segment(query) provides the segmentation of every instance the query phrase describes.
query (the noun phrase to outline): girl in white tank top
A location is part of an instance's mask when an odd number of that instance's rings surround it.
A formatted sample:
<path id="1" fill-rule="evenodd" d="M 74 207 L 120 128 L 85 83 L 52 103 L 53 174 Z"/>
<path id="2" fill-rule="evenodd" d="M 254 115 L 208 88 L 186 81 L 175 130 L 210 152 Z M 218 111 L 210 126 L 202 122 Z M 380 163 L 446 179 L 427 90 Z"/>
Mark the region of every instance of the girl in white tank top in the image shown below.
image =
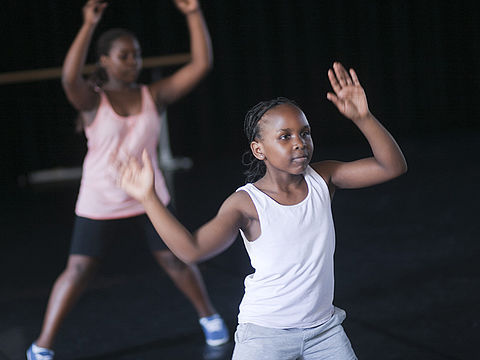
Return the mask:
<path id="1" fill-rule="evenodd" d="M 345 316 L 343 311 L 333 306 L 333 274 L 334 230 L 330 202 L 336 188 L 357 188 L 369 186 L 390 180 L 406 172 L 406 162 L 400 149 L 391 135 L 370 113 L 364 91 L 353 68 L 348 73 L 340 63 L 334 63 L 328 74 L 333 90 L 326 95 L 339 111 L 357 126 L 369 143 L 374 156 L 350 162 L 326 161 L 310 164 L 313 148 L 310 126 L 303 111 L 291 100 L 279 98 L 259 103 L 248 112 L 245 119 L 245 130 L 250 146 L 246 186 L 240 188 L 225 200 L 215 217 L 192 234 L 172 216 L 157 197 L 154 188 L 154 175 L 146 150 L 142 156 L 143 166 L 134 159 L 119 165 L 122 189 L 142 203 L 154 226 L 171 250 L 185 262 L 197 262 L 216 255 L 232 244 L 240 231 L 255 272 L 245 278 L 245 294 L 240 306 L 239 323 L 235 337 L 234 359 L 319 359 L 323 358 L 356 359 L 355 355 L 341 325 Z"/>

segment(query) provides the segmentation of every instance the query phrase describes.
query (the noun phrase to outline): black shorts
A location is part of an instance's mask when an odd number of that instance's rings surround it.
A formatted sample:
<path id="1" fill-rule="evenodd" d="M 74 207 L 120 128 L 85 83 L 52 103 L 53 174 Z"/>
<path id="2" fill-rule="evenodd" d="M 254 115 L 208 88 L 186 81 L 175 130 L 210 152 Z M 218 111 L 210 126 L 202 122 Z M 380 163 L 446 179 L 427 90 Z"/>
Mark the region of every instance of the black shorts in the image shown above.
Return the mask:
<path id="1" fill-rule="evenodd" d="M 142 246 L 147 245 L 150 251 L 166 250 L 167 247 L 157 232 L 146 214 L 118 219 L 98 220 L 77 216 L 75 218 L 70 250 L 70 254 L 85 255 L 95 257 L 103 257 L 110 246 L 115 246 L 116 243 L 123 244 L 127 238 L 136 242 L 142 241 Z M 174 208 L 169 204 L 168 210 L 174 214 Z"/>

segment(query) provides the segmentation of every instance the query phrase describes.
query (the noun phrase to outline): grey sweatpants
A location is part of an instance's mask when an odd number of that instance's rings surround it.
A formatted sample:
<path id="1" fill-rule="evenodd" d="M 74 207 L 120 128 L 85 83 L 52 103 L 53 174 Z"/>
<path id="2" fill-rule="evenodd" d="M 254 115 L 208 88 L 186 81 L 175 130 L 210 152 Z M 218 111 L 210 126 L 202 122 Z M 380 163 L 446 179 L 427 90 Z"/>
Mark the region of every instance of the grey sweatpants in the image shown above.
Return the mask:
<path id="1" fill-rule="evenodd" d="M 345 311 L 336 307 L 333 316 L 326 322 L 316 327 L 301 329 L 303 328 L 282 329 L 268 328 L 248 323 L 239 324 L 235 333 L 235 345 L 232 360 L 318 360 L 322 359 L 343 360 L 353 360 L 357 359 L 349 340 L 341 324 L 346 316 Z"/>

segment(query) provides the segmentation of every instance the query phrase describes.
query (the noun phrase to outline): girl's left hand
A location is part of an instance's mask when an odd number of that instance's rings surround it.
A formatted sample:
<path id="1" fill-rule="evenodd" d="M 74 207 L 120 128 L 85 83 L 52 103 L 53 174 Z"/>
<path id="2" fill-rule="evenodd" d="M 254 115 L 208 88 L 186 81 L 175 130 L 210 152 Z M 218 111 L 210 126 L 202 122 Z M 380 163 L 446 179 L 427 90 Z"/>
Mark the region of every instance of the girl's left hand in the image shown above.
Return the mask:
<path id="1" fill-rule="evenodd" d="M 368 104 L 364 90 L 360 84 L 357 76 L 354 70 L 351 68 L 349 74 L 340 62 L 335 62 L 333 65 L 333 70 L 329 68 L 328 76 L 334 92 L 327 92 L 327 99 L 334 103 L 340 112 L 345 116 L 355 122 L 369 115 L 369 111 Z"/>
<path id="2" fill-rule="evenodd" d="M 180 11 L 185 15 L 192 13 L 198 10 L 199 10 L 199 4 L 197 0 L 174 0 L 175 4 Z"/>

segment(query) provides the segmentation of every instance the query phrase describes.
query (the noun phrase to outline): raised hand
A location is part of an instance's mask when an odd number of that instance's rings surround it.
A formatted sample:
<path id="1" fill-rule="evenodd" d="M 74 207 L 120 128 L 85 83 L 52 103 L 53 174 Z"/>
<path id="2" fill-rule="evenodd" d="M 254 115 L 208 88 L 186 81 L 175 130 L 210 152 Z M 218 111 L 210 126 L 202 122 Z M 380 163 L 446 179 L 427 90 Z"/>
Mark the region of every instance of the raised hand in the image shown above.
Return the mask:
<path id="1" fill-rule="evenodd" d="M 84 5 L 83 10 L 84 23 L 96 24 L 99 22 L 102 16 L 105 9 L 108 5 L 108 3 L 103 0 L 90 0 Z"/>
<path id="2" fill-rule="evenodd" d="M 128 160 L 117 165 L 119 175 L 118 180 L 118 185 L 128 194 L 137 200 L 141 202 L 145 201 L 150 195 L 154 194 L 154 174 L 151 161 L 146 150 L 143 150 L 142 157 L 143 166 L 142 167 L 135 158 L 131 158 Z"/>
<path id="3" fill-rule="evenodd" d="M 356 121 L 370 114 L 365 92 L 361 85 L 355 72 L 352 68 L 349 73 L 348 73 L 341 63 L 335 62 L 333 65 L 333 69 L 328 69 L 328 76 L 334 93 L 330 92 L 327 93 L 327 99 L 333 103 L 343 115 L 355 122 Z"/>
<path id="4" fill-rule="evenodd" d="M 196 11 L 200 8 L 199 4 L 197 0 L 174 0 L 175 4 L 180 11 L 185 15 L 192 13 Z"/>

